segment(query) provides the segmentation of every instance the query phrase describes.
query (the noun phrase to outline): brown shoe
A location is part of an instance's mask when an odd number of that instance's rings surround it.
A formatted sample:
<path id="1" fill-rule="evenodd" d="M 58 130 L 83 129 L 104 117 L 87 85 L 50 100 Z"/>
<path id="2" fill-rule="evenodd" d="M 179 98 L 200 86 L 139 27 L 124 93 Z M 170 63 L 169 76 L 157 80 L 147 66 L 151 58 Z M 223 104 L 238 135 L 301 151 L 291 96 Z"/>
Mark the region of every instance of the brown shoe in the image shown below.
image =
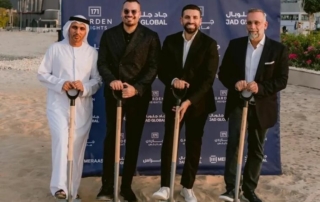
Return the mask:
<path id="1" fill-rule="evenodd" d="M 55 198 L 60 199 L 66 199 L 66 193 L 61 189 L 59 190 L 55 193 Z"/>

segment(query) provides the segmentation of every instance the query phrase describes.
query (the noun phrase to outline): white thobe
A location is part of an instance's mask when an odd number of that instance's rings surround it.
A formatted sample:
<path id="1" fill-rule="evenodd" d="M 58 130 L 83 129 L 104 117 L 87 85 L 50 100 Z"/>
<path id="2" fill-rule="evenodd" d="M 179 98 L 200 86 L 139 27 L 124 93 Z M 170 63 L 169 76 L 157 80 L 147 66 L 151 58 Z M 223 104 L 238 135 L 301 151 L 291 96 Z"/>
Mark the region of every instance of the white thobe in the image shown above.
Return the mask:
<path id="1" fill-rule="evenodd" d="M 75 124 L 74 141 L 73 164 L 73 188 L 72 192 L 73 198 L 75 198 L 79 187 L 82 175 L 84 154 L 88 137 L 92 122 L 92 118 L 93 104 L 92 95 L 97 92 L 101 84 L 101 78 L 97 69 L 97 59 L 98 55 L 96 50 L 85 42 L 79 47 L 72 47 L 67 40 L 55 43 L 49 47 L 43 59 L 38 71 L 38 80 L 47 87 L 47 117 L 52 138 L 52 175 L 50 185 L 51 194 L 53 194 L 60 189 L 63 189 L 68 196 L 67 175 L 68 132 L 70 113 L 70 101 L 62 87 L 65 81 L 74 81 L 79 80 L 83 83 L 84 91 L 80 93 L 75 102 Z"/>

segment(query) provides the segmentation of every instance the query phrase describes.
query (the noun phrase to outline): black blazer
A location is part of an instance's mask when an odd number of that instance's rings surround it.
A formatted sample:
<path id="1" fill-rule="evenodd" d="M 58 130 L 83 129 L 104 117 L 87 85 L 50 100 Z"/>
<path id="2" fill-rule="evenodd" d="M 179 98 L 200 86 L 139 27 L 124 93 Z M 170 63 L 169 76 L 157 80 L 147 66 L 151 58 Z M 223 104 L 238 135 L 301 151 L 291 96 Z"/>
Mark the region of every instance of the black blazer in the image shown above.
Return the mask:
<path id="1" fill-rule="evenodd" d="M 151 86 L 157 74 L 159 58 L 161 49 L 160 41 L 157 33 L 144 26 L 139 23 L 131 40 L 127 47 L 123 33 L 123 22 L 118 25 L 105 31 L 104 32 L 101 38 L 98 59 L 97 63 L 99 72 L 106 86 L 105 89 L 105 96 L 111 95 L 111 91 L 109 87 L 110 83 L 114 80 L 120 80 L 134 86 L 137 89 L 140 96 L 148 96 L 150 100 L 152 97 Z"/>
<path id="2" fill-rule="evenodd" d="M 184 40 L 182 36 L 182 32 L 180 32 L 167 36 L 164 41 L 161 53 L 161 64 L 159 68 L 158 76 L 165 86 L 163 105 L 163 112 L 171 111 L 173 106 L 175 106 L 176 102 L 171 89 L 171 83 L 174 78 L 178 78 L 184 80 L 190 84 L 187 94 L 184 100 L 188 99 L 191 101 L 191 105 L 188 111 L 195 116 L 205 113 L 210 113 L 216 111 L 215 98 L 213 90 L 213 85 L 217 70 L 219 61 L 219 57 L 217 49 L 217 43 L 215 40 L 204 34 L 199 30 L 194 39 L 191 45 L 186 60 L 184 68 L 183 65 L 183 56 Z"/>
<path id="3" fill-rule="evenodd" d="M 262 128 L 268 128 L 273 127 L 277 120 L 278 107 L 277 100 L 277 93 L 286 87 L 288 78 L 288 55 L 287 48 L 282 44 L 269 38 L 266 35 L 265 42 L 254 81 L 258 84 L 258 93 L 254 95 L 256 106 L 257 116 Z M 246 51 L 248 43 L 248 37 L 242 37 L 230 41 L 226 51 L 218 74 L 219 79 L 228 90 L 228 93 L 225 111 L 225 118 L 227 119 L 235 107 L 240 105 L 244 102 L 240 98 L 240 93 L 234 89 L 237 81 L 241 80 L 245 80 L 245 69 Z"/>

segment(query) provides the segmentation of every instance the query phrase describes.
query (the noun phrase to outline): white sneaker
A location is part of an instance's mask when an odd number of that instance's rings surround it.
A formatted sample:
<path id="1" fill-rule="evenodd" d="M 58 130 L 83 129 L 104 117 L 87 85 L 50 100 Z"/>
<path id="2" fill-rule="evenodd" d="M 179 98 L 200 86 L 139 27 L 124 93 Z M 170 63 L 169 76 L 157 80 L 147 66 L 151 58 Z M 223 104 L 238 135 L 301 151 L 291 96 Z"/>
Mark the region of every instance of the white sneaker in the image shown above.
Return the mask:
<path id="1" fill-rule="evenodd" d="M 183 196 L 186 202 L 197 202 L 197 199 L 192 189 L 183 188 L 180 193 L 181 195 L 182 196 Z"/>
<path id="2" fill-rule="evenodd" d="M 158 191 L 153 194 L 152 197 L 153 199 L 162 200 L 168 200 L 170 196 L 170 188 L 168 187 L 161 187 Z"/>

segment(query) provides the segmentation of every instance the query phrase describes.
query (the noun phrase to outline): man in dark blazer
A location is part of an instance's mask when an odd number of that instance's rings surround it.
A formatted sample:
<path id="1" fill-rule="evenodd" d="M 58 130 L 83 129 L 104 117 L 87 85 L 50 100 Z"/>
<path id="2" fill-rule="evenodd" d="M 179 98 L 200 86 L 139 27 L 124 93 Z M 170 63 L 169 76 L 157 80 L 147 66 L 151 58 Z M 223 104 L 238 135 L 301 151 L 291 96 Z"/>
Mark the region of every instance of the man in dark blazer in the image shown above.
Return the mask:
<path id="1" fill-rule="evenodd" d="M 104 144 L 102 187 L 97 197 L 98 200 L 109 200 L 113 198 L 114 173 L 115 140 L 116 128 L 116 100 L 112 94 L 112 90 L 122 90 L 123 104 L 123 115 L 126 115 L 126 123 L 125 127 L 126 135 L 126 150 L 125 159 L 123 167 L 121 190 L 120 194 L 128 201 L 136 201 L 136 197 L 131 188 L 132 181 L 135 171 L 138 157 L 140 142 L 142 134 L 149 103 L 152 97 L 152 84 L 156 77 L 161 47 L 160 41 L 157 33 L 140 24 L 139 19 L 141 15 L 140 4 L 137 0 L 126 0 L 123 5 L 122 14 L 122 21 L 119 25 L 105 31 L 101 38 L 98 59 L 98 69 L 105 84 L 104 90 L 107 125 L 107 132 Z M 126 84 L 127 88 L 123 88 Z"/>
<path id="2" fill-rule="evenodd" d="M 242 115 L 242 108 L 244 104 L 244 100 L 240 98 L 240 92 L 244 98 L 254 95 L 249 102 L 248 117 L 248 150 L 247 159 L 244 170 L 242 188 L 243 192 L 243 196 L 251 202 L 262 202 L 255 193 L 258 182 L 264 154 L 264 143 L 267 129 L 274 126 L 277 121 L 278 115 L 277 93 L 286 88 L 288 77 L 288 55 L 286 47 L 280 43 L 269 38 L 264 34 L 267 27 L 266 14 L 261 9 L 250 9 L 247 15 L 247 24 L 248 36 L 231 40 L 223 58 L 218 75 L 221 82 L 228 90 L 227 101 L 225 111 L 225 117 L 229 122 L 229 129 L 228 143 L 226 151 L 226 160 L 224 177 L 226 185 L 226 192 L 219 197 L 226 201 L 233 201 L 235 184 L 238 149 Z"/>
<path id="3" fill-rule="evenodd" d="M 182 188 L 181 193 L 187 202 L 195 202 L 197 200 L 192 190 L 198 168 L 201 151 L 202 139 L 204 128 L 208 114 L 216 111 L 215 98 L 213 91 L 213 85 L 218 67 L 219 58 L 216 41 L 203 33 L 199 29 L 201 22 L 201 11 L 199 7 L 195 5 L 187 5 L 182 10 L 181 23 L 185 30 L 166 37 L 163 44 L 161 58 L 161 64 L 159 68 L 158 77 L 164 84 L 165 88 L 163 104 L 163 111 L 165 114 L 165 131 L 161 154 L 161 188 L 157 192 L 153 194 L 153 198 L 161 200 L 168 200 L 170 191 L 170 178 L 171 160 L 174 129 L 175 107 L 176 102 L 172 92 L 172 88 L 182 89 L 188 87 L 187 93 L 181 104 L 180 113 L 182 119 L 180 124 L 181 128 L 185 121 L 186 130 L 186 157 L 181 182 Z"/>

